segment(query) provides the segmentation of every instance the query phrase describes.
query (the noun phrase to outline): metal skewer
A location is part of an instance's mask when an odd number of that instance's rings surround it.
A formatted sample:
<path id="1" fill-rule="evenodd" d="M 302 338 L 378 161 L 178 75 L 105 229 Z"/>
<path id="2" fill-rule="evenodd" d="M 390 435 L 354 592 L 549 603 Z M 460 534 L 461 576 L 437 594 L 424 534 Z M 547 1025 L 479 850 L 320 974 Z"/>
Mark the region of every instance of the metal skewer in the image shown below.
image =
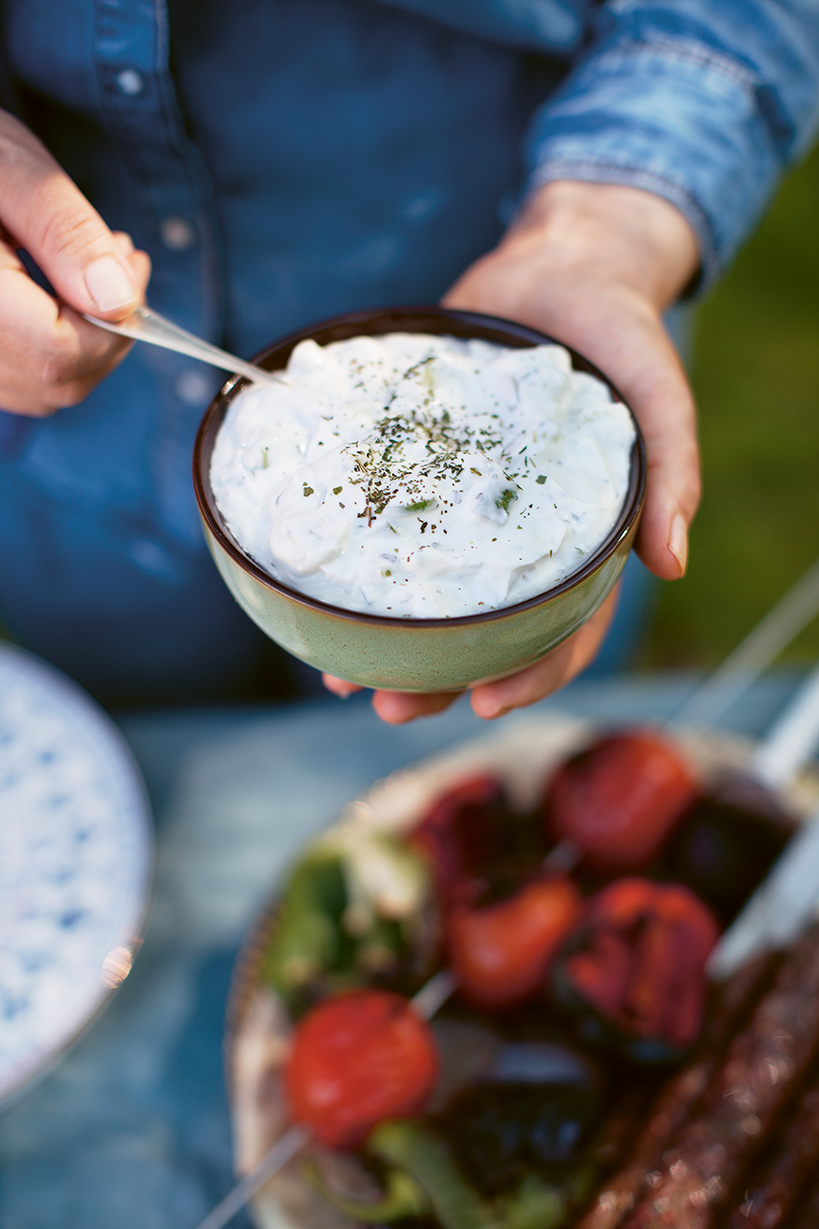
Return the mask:
<path id="1" fill-rule="evenodd" d="M 815 750 L 819 728 L 819 666 L 810 673 L 784 711 L 777 719 L 764 741 L 759 744 L 752 758 L 750 769 L 753 776 L 763 784 L 771 788 L 778 788 L 788 781 L 809 758 Z"/>
<path id="2" fill-rule="evenodd" d="M 726 978 L 755 954 L 791 943 L 819 909 L 819 815 L 817 811 L 804 825 L 801 831 L 793 837 L 771 871 L 721 938 L 709 961 L 708 974 L 718 980 Z M 758 747 L 750 765 L 750 773 L 768 787 L 777 788 L 785 784 L 810 757 L 819 741 L 819 669 L 818 665 L 807 678 L 786 710 L 777 720 L 766 738 Z"/>
<path id="3" fill-rule="evenodd" d="M 819 611 L 819 560 L 817 560 L 796 582 L 721 664 L 708 676 L 667 720 L 666 724 L 679 725 L 692 722 L 710 725 L 717 721 L 775 660 L 783 650 Z"/>
<path id="4" fill-rule="evenodd" d="M 257 1164 L 199 1224 L 196 1229 L 222 1229 L 245 1204 L 273 1177 L 293 1159 L 312 1137 L 310 1128 L 300 1123 L 293 1123 Z"/>
<path id="5" fill-rule="evenodd" d="M 232 1218 L 258 1191 L 290 1162 L 312 1138 L 312 1132 L 309 1127 L 297 1122 L 291 1125 L 252 1169 L 198 1225 L 195 1229 L 222 1229 Z M 445 968 L 434 975 L 408 1003 L 415 1013 L 425 1020 L 432 1018 L 457 988 L 457 980 L 451 970 Z"/>

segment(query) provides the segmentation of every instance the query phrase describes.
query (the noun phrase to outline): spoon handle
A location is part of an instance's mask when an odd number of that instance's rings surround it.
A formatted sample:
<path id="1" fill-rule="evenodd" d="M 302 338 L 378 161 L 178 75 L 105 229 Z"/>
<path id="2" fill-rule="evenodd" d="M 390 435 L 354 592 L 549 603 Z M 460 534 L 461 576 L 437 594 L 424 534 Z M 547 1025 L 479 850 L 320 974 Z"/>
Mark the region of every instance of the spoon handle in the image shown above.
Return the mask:
<path id="1" fill-rule="evenodd" d="M 107 331 L 184 354 L 230 372 L 242 375 L 258 383 L 280 383 L 279 379 L 270 373 L 198 338 L 146 306 L 140 306 L 123 321 L 113 323 L 85 314 L 85 319 Z"/>
<path id="2" fill-rule="evenodd" d="M 222 1229 L 253 1196 L 288 1164 L 309 1141 L 312 1134 L 310 1129 L 299 1123 L 293 1123 L 246 1176 L 236 1184 L 195 1229 Z"/>

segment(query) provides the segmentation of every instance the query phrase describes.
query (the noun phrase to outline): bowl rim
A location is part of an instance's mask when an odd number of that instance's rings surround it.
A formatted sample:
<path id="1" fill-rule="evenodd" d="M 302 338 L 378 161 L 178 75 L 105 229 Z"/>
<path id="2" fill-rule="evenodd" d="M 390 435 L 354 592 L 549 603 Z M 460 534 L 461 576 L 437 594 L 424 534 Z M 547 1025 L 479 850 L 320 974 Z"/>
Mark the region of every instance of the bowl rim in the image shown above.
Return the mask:
<path id="1" fill-rule="evenodd" d="M 621 511 L 613 528 L 594 553 L 579 568 L 554 587 L 512 605 L 463 616 L 427 618 L 382 615 L 348 609 L 308 596 L 276 579 L 247 554 L 233 536 L 219 510 L 210 485 L 210 462 L 218 433 L 233 398 L 251 381 L 241 376 L 231 376 L 207 408 L 198 428 L 193 451 L 193 483 L 200 514 L 209 532 L 234 563 L 267 588 L 311 610 L 356 622 L 397 629 L 434 629 L 484 624 L 550 603 L 581 584 L 615 553 L 618 547 L 636 526 L 645 500 L 647 462 L 643 436 L 633 411 L 615 384 L 588 359 L 559 339 L 502 317 L 430 305 L 413 305 L 346 312 L 294 331 L 262 350 L 252 361 L 266 370 L 283 370 L 295 346 L 307 339 L 322 345 L 364 334 L 375 336 L 393 332 L 414 332 L 488 341 L 520 349 L 545 344 L 562 345 L 571 355 L 573 369 L 593 375 L 607 385 L 615 401 L 622 403 L 631 416 L 636 436 L 631 452 L 629 482 Z"/>

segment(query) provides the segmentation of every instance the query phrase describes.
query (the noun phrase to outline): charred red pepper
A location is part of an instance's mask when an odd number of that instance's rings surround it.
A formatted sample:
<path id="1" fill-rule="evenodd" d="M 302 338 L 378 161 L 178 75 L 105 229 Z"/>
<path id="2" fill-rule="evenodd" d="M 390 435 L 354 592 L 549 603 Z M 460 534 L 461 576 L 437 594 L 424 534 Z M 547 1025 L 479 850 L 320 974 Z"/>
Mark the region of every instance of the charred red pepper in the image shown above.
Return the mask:
<path id="1" fill-rule="evenodd" d="M 597 740 L 591 747 L 567 760 L 556 772 L 548 785 L 545 801 L 545 819 L 552 839 L 567 839 L 584 854 L 589 864 L 600 870 L 618 872 L 641 869 L 655 857 L 677 821 L 698 794 L 697 782 L 686 760 L 669 740 L 650 730 L 616 733 Z"/>
<path id="2" fill-rule="evenodd" d="M 452 908 L 446 921 L 450 960 L 462 991 L 469 1000 L 480 1006 L 501 1007 L 514 1004 L 542 987 L 551 958 L 581 916 L 582 906 L 579 891 L 568 879 L 556 876 L 536 881 L 523 888 L 511 899 L 481 908 L 460 905 Z"/>
<path id="3" fill-rule="evenodd" d="M 424 853 L 432 864 L 440 898 L 446 904 L 456 899 L 469 901 L 479 895 L 485 884 L 480 877 L 482 869 L 492 862 L 498 851 L 502 825 L 498 824 L 497 810 L 504 799 L 502 783 L 495 776 L 482 774 L 464 781 L 440 797 L 413 831 L 409 839 L 410 846 Z"/>
<path id="4" fill-rule="evenodd" d="M 589 900 L 584 918 L 553 964 L 552 985 L 559 1000 L 580 1013 L 582 1031 L 603 1041 L 618 1042 L 635 1058 L 651 1061 L 673 1058 L 691 1046 L 701 1030 L 705 990 L 705 963 L 719 936 L 718 924 L 706 906 L 685 887 L 630 878 L 617 881 Z"/>
<path id="5" fill-rule="evenodd" d="M 360 1145 L 377 1122 L 388 1117 L 409 1116 L 421 1110 L 430 1095 L 438 1070 L 438 1052 L 429 1028 L 399 995 L 379 990 L 359 990 L 328 999 L 304 1016 L 297 1028 L 286 1074 L 287 1092 L 294 1118 L 310 1126 L 319 1142 L 331 1148 L 344 1149 Z"/>

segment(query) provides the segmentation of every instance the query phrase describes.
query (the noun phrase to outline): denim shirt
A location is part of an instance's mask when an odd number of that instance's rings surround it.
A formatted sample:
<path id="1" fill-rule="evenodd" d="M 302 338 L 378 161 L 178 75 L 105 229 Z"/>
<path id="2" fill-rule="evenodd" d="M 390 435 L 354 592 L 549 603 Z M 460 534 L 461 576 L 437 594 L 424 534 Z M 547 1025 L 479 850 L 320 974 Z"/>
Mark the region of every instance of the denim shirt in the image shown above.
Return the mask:
<path id="1" fill-rule="evenodd" d="M 189 329 L 246 355 L 309 321 L 356 307 L 436 299 L 469 262 L 495 243 L 526 186 L 564 177 L 636 185 L 670 199 L 690 221 L 699 239 L 705 281 L 710 283 L 757 221 L 784 167 L 804 150 L 816 130 L 819 90 L 819 6 L 815 0 L 298 0 L 35 0 L 1 0 L 7 102 L 31 126 L 112 227 L 128 231 L 153 260 L 150 304 Z M 205 552 L 188 477 L 193 434 L 220 376 L 181 357 L 140 346 L 82 404 L 39 422 L 0 412 L 0 618 L 19 637 L 94 688 L 106 679 L 186 681 L 232 675 L 251 659 L 253 629 L 233 607 Z"/>

